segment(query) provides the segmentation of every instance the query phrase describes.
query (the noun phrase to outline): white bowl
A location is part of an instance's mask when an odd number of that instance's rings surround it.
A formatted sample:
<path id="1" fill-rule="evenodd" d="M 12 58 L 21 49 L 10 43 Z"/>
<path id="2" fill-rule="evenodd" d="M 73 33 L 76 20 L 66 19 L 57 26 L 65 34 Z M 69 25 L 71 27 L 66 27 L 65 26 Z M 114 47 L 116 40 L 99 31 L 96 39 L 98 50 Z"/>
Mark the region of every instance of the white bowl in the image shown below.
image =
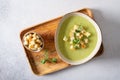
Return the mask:
<path id="1" fill-rule="evenodd" d="M 84 63 L 88 61 L 94 57 L 97 53 L 100 48 L 102 42 L 102 38 L 100 29 L 98 25 L 97 25 L 95 21 L 94 21 L 89 17 L 86 15 L 82 13 L 76 13 L 78 12 L 74 13 L 69 13 L 64 16 L 61 20 L 57 28 L 55 35 L 55 47 L 60 58 L 65 62 L 72 65 L 76 65 Z M 75 16 L 73 15 L 82 16 L 83 17 L 93 24 L 96 30 L 97 34 L 97 41 L 96 45 L 94 49 L 90 54 L 89 56 L 88 56 L 84 59 L 77 61 L 73 61 L 65 57 L 61 52 L 58 46 L 58 34 L 61 26 L 64 21 L 71 16 Z"/>

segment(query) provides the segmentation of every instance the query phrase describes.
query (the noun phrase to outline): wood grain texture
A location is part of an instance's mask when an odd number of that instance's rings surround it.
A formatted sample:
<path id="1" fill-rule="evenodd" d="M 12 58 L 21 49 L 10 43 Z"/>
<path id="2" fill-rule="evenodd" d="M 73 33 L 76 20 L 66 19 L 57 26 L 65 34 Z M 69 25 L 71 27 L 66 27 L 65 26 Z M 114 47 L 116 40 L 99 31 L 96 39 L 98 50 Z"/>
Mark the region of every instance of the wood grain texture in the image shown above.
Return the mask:
<path id="1" fill-rule="evenodd" d="M 70 65 L 64 62 L 59 58 L 55 49 L 54 37 L 56 29 L 58 25 L 58 24 L 62 17 L 58 17 L 58 18 L 42 23 L 31 27 L 23 30 L 20 34 L 20 38 L 22 42 L 23 36 L 24 34 L 30 31 L 33 31 L 41 35 L 44 40 L 44 43 L 45 45 L 41 52 L 36 53 L 34 52 L 29 51 L 23 46 L 24 49 L 27 57 L 28 59 L 29 64 L 30 62 L 30 66 L 34 74 L 35 73 L 37 75 L 42 75 L 54 72 L 60 70 L 61 70 L 70 66 Z M 58 59 L 57 63 L 49 63 L 41 64 L 40 62 L 42 58 L 43 60 L 44 54 L 46 50 L 47 50 L 50 57 L 50 58 L 54 57 Z M 87 8 L 83 8 L 85 9 L 82 9 L 74 12 L 80 12 L 85 14 L 92 18 L 93 18 L 93 15 L 91 10 Z"/>

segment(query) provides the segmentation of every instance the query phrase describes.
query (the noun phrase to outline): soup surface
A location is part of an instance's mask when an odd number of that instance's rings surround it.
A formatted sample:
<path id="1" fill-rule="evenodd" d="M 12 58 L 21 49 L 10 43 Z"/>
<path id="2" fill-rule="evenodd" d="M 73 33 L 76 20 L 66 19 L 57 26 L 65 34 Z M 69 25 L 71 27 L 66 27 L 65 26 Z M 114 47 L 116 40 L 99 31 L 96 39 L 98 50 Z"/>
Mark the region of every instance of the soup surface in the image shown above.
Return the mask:
<path id="1" fill-rule="evenodd" d="M 85 58 L 90 55 L 90 54 L 94 49 L 96 47 L 97 39 L 97 33 L 94 27 L 94 25 L 85 18 L 81 16 L 74 15 L 69 17 L 62 23 L 62 24 L 60 28 L 60 30 L 58 34 L 58 47 L 63 55 L 70 60 L 74 61 L 81 60 Z M 85 26 L 86 30 L 91 33 L 91 36 L 89 38 L 89 43 L 85 49 L 82 48 L 78 49 L 73 49 L 75 50 L 70 49 L 70 44 L 67 42 L 63 40 L 64 36 L 67 36 L 68 37 L 71 30 L 72 28 L 73 30 L 74 25 L 80 25 Z"/>

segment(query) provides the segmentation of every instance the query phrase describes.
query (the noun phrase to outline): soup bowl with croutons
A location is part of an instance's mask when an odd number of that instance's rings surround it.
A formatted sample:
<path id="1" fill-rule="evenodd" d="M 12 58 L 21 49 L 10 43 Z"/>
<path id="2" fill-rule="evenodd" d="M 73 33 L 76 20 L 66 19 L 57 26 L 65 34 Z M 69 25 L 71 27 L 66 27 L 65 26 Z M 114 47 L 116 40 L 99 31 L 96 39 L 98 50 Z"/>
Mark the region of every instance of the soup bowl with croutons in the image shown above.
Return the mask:
<path id="1" fill-rule="evenodd" d="M 61 59 L 67 63 L 72 65 L 76 65 L 84 63 L 88 61 L 94 57 L 98 51 L 101 45 L 102 39 L 101 32 L 99 27 L 96 23 L 96 22 L 91 19 L 91 18 L 86 15 L 82 13 L 69 13 L 64 16 L 63 17 L 60 22 L 57 28 L 55 36 L 55 46 L 58 54 Z"/>

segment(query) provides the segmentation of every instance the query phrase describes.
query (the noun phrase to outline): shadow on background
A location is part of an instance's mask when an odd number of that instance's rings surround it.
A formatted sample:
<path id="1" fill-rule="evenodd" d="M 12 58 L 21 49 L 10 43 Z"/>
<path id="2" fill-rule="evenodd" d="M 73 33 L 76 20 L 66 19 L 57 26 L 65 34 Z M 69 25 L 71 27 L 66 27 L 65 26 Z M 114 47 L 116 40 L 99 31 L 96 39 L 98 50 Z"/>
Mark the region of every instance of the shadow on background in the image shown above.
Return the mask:
<path id="1" fill-rule="evenodd" d="M 96 9 L 92 9 L 95 20 L 99 26 L 102 32 L 102 36 L 103 40 L 104 48 L 105 49 L 104 54 L 102 57 L 104 58 L 104 60 L 114 61 L 115 59 L 115 61 L 119 59 L 120 59 L 120 53 L 119 55 L 120 49 L 120 37 L 119 39 L 120 35 L 120 20 L 117 15 L 118 13 L 113 14 L 113 12 L 111 11 L 106 13 L 102 12 L 101 11 Z"/>

